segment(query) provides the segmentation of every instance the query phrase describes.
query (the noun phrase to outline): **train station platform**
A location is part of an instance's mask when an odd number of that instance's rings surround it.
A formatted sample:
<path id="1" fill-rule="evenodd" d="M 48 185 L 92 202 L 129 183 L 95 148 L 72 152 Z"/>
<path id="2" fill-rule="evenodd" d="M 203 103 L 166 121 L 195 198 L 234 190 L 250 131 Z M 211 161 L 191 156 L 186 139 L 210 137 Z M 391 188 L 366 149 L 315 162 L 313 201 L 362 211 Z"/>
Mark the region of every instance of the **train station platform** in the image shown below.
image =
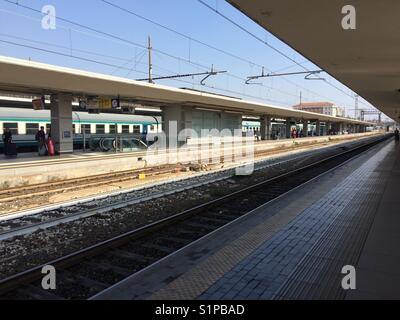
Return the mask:
<path id="1" fill-rule="evenodd" d="M 211 159 L 216 148 L 212 149 L 213 152 L 204 153 L 203 147 L 199 147 L 193 153 L 170 150 L 167 158 L 165 149 L 154 150 L 150 149 L 136 152 L 119 153 L 111 152 L 106 153 L 96 152 L 90 152 L 84 153 L 80 151 L 70 154 L 52 157 L 40 157 L 34 153 L 21 154 L 17 157 L 9 158 L 0 154 L 0 190 L 3 186 L 10 187 L 18 187 L 64 180 L 139 169 L 168 164 L 183 163 L 193 163 L 193 158 L 198 159 L 204 155 Z M 310 137 L 293 140 L 289 139 L 254 142 L 254 156 L 268 152 L 275 152 L 290 151 L 294 149 L 308 148 L 314 145 L 334 144 L 368 137 L 383 133 L 377 132 L 370 132 L 366 133 L 330 136 Z M 226 149 L 232 150 L 239 147 L 230 145 L 226 147 L 221 146 L 220 154 L 226 154 Z M 247 146 L 244 142 L 240 148 L 247 150 Z M 190 146 L 191 149 L 197 146 Z"/>
<path id="2" fill-rule="evenodd" d="M 254 300 L 271 299 L 400 299 L 400 253 L 398 249 L 400 242 L 400 198 L 398 194 L 400 187 L 400 145 L 391 139 L 333 170 L 254 210 L 233 223 L 229 224 L 97 295 L 94 299 L 131 299 L 172 300 L 207 299 L 213 300 L 250 299 Z M 356 271 L 356 290 L 346 290 L 342 289 L 342 280 L 346 275 L 341 273 L 344 266 L 354 266 Z"/>

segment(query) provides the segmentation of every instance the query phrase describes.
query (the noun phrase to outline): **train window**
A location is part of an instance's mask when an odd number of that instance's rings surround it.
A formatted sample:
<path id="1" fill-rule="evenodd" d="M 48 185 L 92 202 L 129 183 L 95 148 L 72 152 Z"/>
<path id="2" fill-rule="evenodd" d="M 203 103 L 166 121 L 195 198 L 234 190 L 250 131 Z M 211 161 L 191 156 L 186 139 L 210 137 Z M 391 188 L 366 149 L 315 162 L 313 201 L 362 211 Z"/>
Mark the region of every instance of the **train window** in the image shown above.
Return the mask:
<path id="1" fill-rule="evenodd" d="M 51 124 L 47 123 L 46 126 L 46 133 L 49 134 L 51 130 Z"/>
<path id="2" fill-rule="evenodd" d="M 83 135 L 83 133 L 87 134 L 90 134 L 91 132 L 91 128 L 90 124 L 85 124 L 81 125 L 81 131 Z"/>
<path id="3" fill-rule="evenodd" d="M 14 135 L 18 135 L 18 123 L 3 123 L 3 130 L 7 129 L 6 128 L 10 129 L 10 130 L 13 136 Z"/>
<path id="4" fill-rule="evenodd" d="M 36 135 L 37 131 L 38 133 L 39 128 L 39 124 L 37 123 L 26 123 L 26 134 L 29 135 Z"/>
<path id="5" fill-rule="evenodd" d="M 155 126 L 154 125 L 150 125 L 150 129 L 148 129 L 152 132 L 155 131 Z"/>
<path id="6" fill-rule="evenodd" d="M 96 125 L 96 134 L 105 134 L 105 125 Z"/>
<path id="7" fill-rule="evenodd" d="M 125 134 L 129 134 L 129 125 L 122 125 L 122 133 Z"/>
<path id="8" fill-rule="evenodd" d="M 133 128 L 133 133 L 135 134 L 139 134 L 141 133 L 141 129 L 140 125 L 134 125 Z"/>
<path id="9" fill-rule="evenodd" d="M 72 126 L 72 133 L 75 134 L 76 132 L 76 126 L 74 123 Z"/>
<path id="10" fill-rule="evenodd" d="M 109 133 L 111 134 L 115 134 L 116 132 L 116 125 L 110 125 L 109 128 Z"/>

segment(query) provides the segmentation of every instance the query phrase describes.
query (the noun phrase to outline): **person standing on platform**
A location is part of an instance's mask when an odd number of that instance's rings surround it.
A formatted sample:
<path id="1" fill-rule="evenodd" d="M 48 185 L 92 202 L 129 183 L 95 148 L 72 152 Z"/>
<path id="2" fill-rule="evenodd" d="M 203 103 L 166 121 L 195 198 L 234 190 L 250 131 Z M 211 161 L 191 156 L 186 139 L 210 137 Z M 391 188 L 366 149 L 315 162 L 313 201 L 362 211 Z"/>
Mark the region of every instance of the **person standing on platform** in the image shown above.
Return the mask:
<path id="1" fill-rule="evenodd" d="M 46 135 L 44 129 L 44 127 L 41 127 L 39 131 L 37 132 L 36 136 L 36 140 L 38 143 L 38 150 L 39 156 L 43 156 L 46 155 L 47 150 L 46 145 Z"/>
<path id="2" fill-rule="evenodd" d="M 395 135 L 395 140 L 398 141 L 399 141 L 400 137 L 400 134 L 398 129 L 396 127 L 395 133 L 394 131 Z"/>
<path id="3" fill-rule="evenodd" d="M 297 135 L 297 130 L 294 128 L 293 128 L 291 133 L 291 137 L 294 139 L 296 139 Z"/>
<path id="4" fill-rule="evenodd" d="M 2 136 L 4 147 L 4 154 L 7 155 L 8 153 L 9 145 L 11 144 L 12 138 L 12 134 L 9 128 L 6 127 Z"/>

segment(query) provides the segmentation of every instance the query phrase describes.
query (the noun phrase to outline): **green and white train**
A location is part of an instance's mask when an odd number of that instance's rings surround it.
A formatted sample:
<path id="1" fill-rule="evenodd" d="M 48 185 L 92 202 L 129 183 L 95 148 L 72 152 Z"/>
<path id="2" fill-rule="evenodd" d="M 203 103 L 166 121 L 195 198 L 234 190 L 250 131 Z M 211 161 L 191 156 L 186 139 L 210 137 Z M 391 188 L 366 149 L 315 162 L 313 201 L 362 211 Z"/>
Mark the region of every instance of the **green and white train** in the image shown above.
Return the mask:
<path id="1" fill-rule="evenodd" d="M 148 133 L 156 133 L 161 131 L 161 118 L 149 116 L 122 114 L 91 114 L 84 112 L 73 112 L 73 121 L 72 130 L 74 137 L 74 148 L 79 149 L 83 147 L 83 138 L 88 141 L 93 138 L 101 138 L 114 137 L 117 135 L 144 140 Z M 9 128 L 13 136 L 13 142 L 17 143 L 18 152 L 27 152 L 36 150 L 37 144 L 35 140 L 35 136 L 40 127 L 44 127 L 47 134 L 51 129 L 50 110 L 41 110 L 37 111 L 30 109 L 0 107 L 0 137 L 3 133 L 5 128 Z M 0 143 L 0 149 L 3 150 L 3 141 L 1 138 Z"/>

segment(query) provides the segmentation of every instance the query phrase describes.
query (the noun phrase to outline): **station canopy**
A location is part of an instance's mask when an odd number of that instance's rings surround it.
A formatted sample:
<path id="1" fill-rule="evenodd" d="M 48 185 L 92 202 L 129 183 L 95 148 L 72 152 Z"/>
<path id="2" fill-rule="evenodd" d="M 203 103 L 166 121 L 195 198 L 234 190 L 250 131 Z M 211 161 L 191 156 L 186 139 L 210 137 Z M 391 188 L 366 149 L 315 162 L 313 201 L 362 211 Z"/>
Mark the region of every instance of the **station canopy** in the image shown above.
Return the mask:
<path id="1" fill-rule="evenodd" d="M 396 0 L 297 0 L 227 0 L 234 6 L 257 23 L 357 93 L 392 119 L 398 122 L 400 118 L 400 9 L 400 1 Z M 345 5 L 352 5 L 355 9 L 355 29 L 345 30 L 342 26 L 342 20 L 347 17 L 341 11 Z"/>
<path id="2" fill-rule="evenodd" d="M 90 72 L 40 63 L 24 60 L 0 56 L 0 91 L 17 92 L 44 95 L 63 93 L 72 94 L 76 97 L 85 97 L 92 96 L 113 98 L 117 97 L 143 104 L 160 107 L 167 107 L 173 105 L 190 106 L 200 108 L 219 110 L 238 113 L 245 115 L 255 115 L 259 116 L 268 115 L 281 118 L 291 118 L 299 120 L 319 120 L 323 122 L 337 122 L 370 125 L 372 123 L 345 118 L 340 118 L 311 112 L 301 111 L 228 97 L 210 93 L 175 88 Z"/>

